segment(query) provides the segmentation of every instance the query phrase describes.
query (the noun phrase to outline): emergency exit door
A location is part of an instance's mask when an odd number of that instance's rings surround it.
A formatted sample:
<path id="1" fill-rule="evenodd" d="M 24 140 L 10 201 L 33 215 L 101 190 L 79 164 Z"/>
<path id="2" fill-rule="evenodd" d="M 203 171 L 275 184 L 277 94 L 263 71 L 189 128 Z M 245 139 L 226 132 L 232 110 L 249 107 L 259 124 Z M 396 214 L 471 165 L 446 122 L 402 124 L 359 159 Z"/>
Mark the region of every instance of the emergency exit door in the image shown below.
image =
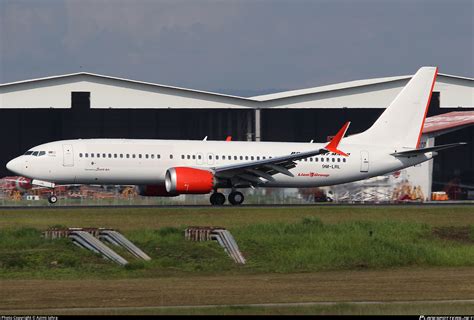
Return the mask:
<path id="1" fill-rule="evenodd" d="M 363 172 L 368 172 L 369 170 L 369 155 L 368 151 L 361 151 L 361 162 L 360 171 Z"/>
<path id="2" fill-rule="evenodd" d="M 63 145 L 63 166 L 65 166 L 69 167 L 74 166 L 73 147 L 72 145 Z"/>

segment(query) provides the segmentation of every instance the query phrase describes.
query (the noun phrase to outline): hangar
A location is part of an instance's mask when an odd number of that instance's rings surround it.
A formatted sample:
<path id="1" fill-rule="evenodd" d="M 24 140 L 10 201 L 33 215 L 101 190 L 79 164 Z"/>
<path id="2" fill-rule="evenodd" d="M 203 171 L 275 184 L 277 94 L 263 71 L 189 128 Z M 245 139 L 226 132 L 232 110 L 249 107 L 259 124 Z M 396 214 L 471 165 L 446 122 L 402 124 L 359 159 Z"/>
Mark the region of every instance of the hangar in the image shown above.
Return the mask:
<path id="1" fill-rule="evenodd" d="M 5 165 L 7 161 L 35 145 L 56 140 L 80 138 L 144 138 L 167 139 L 201 139 L 206 136 L 210 139 L 221 140 L 230 135 L 234 140 L 277 141 L 326 141 L 328 136 L 334 134 L 345 121 L 352 121 L 348 134 L 353 134 L 367 129 L 388 105 L 409 80 L 411 75 L 352 81 L 306 89 L 282 92 L 252 97 L 242 97 L 163 85 L 83 72 L 0 84 L 0 116 L 3 121 L 0 131 L 2 150 L 0 158 L 0 177 L 8 174 Z M 471 177 L 465 183 L 474 184 L 474 128 L 470 126 L 436 138 L 437 144 L 461 141 L 468 142 L 469 146 L 442 153 L 435 160 L 433 178 L 437 183 L 446 183 L 455 176 Z M 474 111 L 474 79 L 445 74 L 438 74 L 428 115 L 432 116 L 454 111 Z"/>

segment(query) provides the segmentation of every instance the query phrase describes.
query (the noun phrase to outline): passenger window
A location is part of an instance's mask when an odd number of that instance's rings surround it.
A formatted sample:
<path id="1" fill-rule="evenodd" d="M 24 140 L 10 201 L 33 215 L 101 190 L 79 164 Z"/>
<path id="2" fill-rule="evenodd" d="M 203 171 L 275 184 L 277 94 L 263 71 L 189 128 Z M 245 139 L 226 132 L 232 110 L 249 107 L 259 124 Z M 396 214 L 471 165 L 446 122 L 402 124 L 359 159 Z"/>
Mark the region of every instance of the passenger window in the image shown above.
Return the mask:
<path id="1" fill-rule="evenodd" d="M 256 161 L 260 160 L 260 158 L 258 155 L 256 159 L 258 160 Z"/>
<path id="2" fill-rule="evenodd" d="M 319 158 L 317 156 L 315 159 L 315 162 L 318 162 L 319 160 Z"/>
<path id="3" fill-rule="evenodd" d="M 225 160 L 226 159 L 224 154 L 222 157 L 222 160 Z"/>
<path id="4" fill-rule="evenodd" d="M 157 159 L 160 159 L 160 154 L 157 154 Z"/>
<path id="5" fill-rule="evenodd" d="M 149 157 L 148 153 L 147 155 L 146 153 L 145 158 L 148 159 Z"/>
<path id="6" fill-rule="evenodd" d="M 85 153 L 85 157 L 88 158 L 88 153 Z M 33 155 L 35 155 L 34 153 Z"/>
<path id="7" fill-rule="evenodd" d="M 251 156 L 251 160 L 254 160 L 254 156 Z"/>
<path id="8" fill-rule="evenodd" d="M 94 158 L 94 154 L 92 152 L 91 154 L 91 158 Z"/>
<path id="9" fill-rule="evenodd" d="M 337 158 L 337 162 L 340 162 L 341 159 L 339 158 Z"/>
<path id="10" fill-rule="evenodd" d="M 173 159 L 173 155 L 171 154 L 169 155 L 170 159 Z"/>
<path id="11" fill-rule="evenodd" d="M 313 162 L 313 158 L 312 157 L 308 159 L 310 160 L 308 161 Z"/>
<path id="12" fill-rule="evenodd" d="M 142 154 L 139 154 L 138 157 L 139 158 L 141 159 L 142 158 Z"/>
<path id="13" fill-rule="evenodd" d="M 106 158 L 106 154 L 105 153 L 101 155 L 103 156 L 101 157 Z"/>
<path id="14" fill-rule="evenodd" d="M 194 155 L 192 155 L 192 159 L 195 160 L 196 158 L 196 156 Z"/>
<path id="15" fill-rule="evenodd" d="M 306 158 L 304 158 L 304 161 L 307 162 L 309 160 Z"/>
<path id="16" fill-rule="evenodd" d="M 109 153 L 108 156 L 108 158 L 112 158 L 112 154 Z"/>
<path id="17" fill-rule="evenodd" d="M 240 156 L 240 160 L 243 160 L 243 156 Z"/>
<path id="18" fill-rule="evenodd" d="M 217 154 L 216 156 L 216 160 L 219 160 L 219 156 Z"/>
<path id="19" fill-rule="evenodd" d="M 245 160 L 248 160 L 250 158 L 247 156 L 245 156 Z"/>
<path id="20" fill-rule="evenodd" d="M 114 154 L 114 158 L 117 158 L 117 154 Z"/>
<path id="21" fill-rule="evenodd" d="M 234 160 L 237 160 L 237 156 L 234 156 Z"/>
<path id="22" fill-rule="evenodd" d="M 98 158 L 100 158 L 100 153 L 97 153 L 96 156 Z"/>
<path id="23" fill-rule="evenodd" d="M 326 158 L 326 162 L 330 162 L 330 159 L 328 158 Z"/>
<path id="24" fill-rule="evenodd" d="M 83 154 L 81 153 L 79 153 L 79 157 L 82 158 L 83 156 Z"/>
<path id="25" fill-rule="evenodd" d="M 264 156 L 261 158 L 264 160 L 267 158 Z"/>
<path id="26" fill-rule="evenodd" d="M 332 158 L 332 162 L 335 162 L 335 158 Z"/>
<path id="27" fill-rule="evenodd" d="M 120 158 L 123 158 L 123 154 L 120 154 Z"/>
<path id="28" fill-rule="evenodd" d="M 345 159 L 344 157 L 343 162 L 346 162 L 346 158 Z"/>
<path id="29" fill-rule="evenodd" d="M 321 162 L 324 162 L 324 158 L 321 158 Z"/>
<path id="30" fill-rule="evenodd" d="M 132 154 L 132 158 L 135 159 L 136 157 L 136 155 L 134 154 Z"/>
<path id="31" fill-rule="evenodd" d="M 185 159 L 185 156 L 183 155 L 181 155 L 181 159 Z"/>
<path id="32" fill-rule="evenodd" d="M 198 159 L 201 159 L 202 158 L 201 155 L 198 155 Z"/>
<path id="33" fill-rule="evenodd" d="M 188 160 L 192 158 L 191 157 L 190 155 L 187 155 L 187 158 Z"/>
<path id="34" fill-rule="evenodd" d="M 212 155 L 209 155 L 209 159 L 212 160 Z"/>
<path id="35" fill-rule="evenodd" d="M 151 159 L 154 159 L 154 154 L 151 154 Z"/>

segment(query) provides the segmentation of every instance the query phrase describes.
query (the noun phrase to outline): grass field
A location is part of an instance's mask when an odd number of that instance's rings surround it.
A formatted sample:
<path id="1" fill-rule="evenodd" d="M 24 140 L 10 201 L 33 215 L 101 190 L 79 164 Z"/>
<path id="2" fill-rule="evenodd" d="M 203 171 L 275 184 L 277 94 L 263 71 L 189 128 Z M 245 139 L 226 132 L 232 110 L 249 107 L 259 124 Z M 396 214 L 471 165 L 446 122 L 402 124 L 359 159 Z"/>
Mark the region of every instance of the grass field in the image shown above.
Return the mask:
<path id="1" fill-rule="evenodd" d="M 315 207 L 261 208 L 143 208 L 0 210 L 0 286 L 22 293 L 32 291 L 33 295 L 0 293 L 0 309 L 33 308 L 132 306 L 184 305 L 324 301 L 351 301 L 363 299 L 371 301 L 460 299 L 474 299 L 474 208 L 469 206 L 393 206 L 385 207 L 363 206 L 319 206 Z M 124 268 L 107 261 L 96 255 L 76 247 L 68 240 L 46 240 L 41 238 L 41 230 L 58 225 L 72 227 L 108 227 L 118 229 L 153 258 L 150 262 L 138 262 L 124 251 L 118 252 L 132 263 Z M 183 232 L 185 226 L 223 226 L 232 232 L 248 262 L 245 266 L 236 266 L 215 242 L 185 242 Z M 418 310 L 389 305 L 343 305 L 297 307 L 303 314 L 320 313 L 367 313 L 373 312 L 396 313 L 401 310 Z M 191 309 L 183 313 L 203 314 L 293 313 L 295 307 L 249 308 L 223 308 Z M 431 305 L 431 310 L 453 313 L 459 305 L 453 304 Z M 130 313 L 174 313 L 169 309 L 133 309 Z M 63 286 L 81 288 L 65 295 Z M 104 296 L 95 298 L 90 292 Z"/>

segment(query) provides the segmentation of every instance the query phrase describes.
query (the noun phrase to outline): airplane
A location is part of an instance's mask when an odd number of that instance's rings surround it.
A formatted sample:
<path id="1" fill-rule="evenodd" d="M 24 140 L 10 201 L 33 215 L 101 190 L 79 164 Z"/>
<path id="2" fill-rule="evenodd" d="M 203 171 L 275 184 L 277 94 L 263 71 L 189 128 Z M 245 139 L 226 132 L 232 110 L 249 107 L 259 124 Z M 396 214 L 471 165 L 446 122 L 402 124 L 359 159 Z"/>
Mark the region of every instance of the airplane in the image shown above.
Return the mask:
<path id="1" fill-rule="evenodd" d="M 456 143 L 425 148 L 420 148 L 421 135 L 437 74 L 438 67 L 421 67 L 371 127 L 364 132 L 344 137 L 350 122 L 345 123 L 329 143 L 245 142 L 241 141 L 176 140 L 120 139 L 82 139 L 57 141 L 37 146 L 7 163 L 7 169 L 15 173 L 32 179 L 30 183 L 53 189 L 56 184 L 95 184 L 138 185 L 140 196 L 176 196 L 182 194 L 210 194 L 211 205 L 223 205 L 227 197 L 217 189 L 231 189 L 227 200 L 233 205 L 241 205 L 245 196 L 237 189 L 263 187 L 315 187 L 333 185 L 357 181 L 403 169 L 430 160 L 441 150 L 461 145 L 466 143 Z M 48 199 L 53 204 L 58 200 L 53 192 Z"/>

